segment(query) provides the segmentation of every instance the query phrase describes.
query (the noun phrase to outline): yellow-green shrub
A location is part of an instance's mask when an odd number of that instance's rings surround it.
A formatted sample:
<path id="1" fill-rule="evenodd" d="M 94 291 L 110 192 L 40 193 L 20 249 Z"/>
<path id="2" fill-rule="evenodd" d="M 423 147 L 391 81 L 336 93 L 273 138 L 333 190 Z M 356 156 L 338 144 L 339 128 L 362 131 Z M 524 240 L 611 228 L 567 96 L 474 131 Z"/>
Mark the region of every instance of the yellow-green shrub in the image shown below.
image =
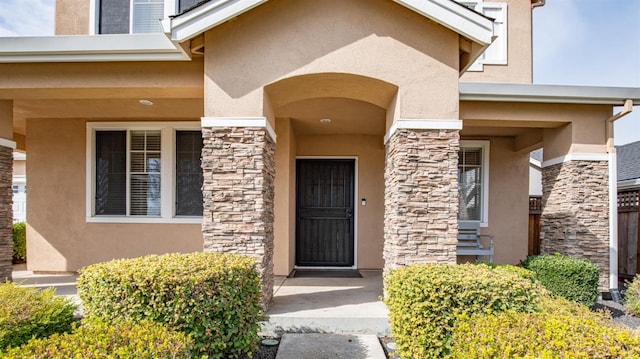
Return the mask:
<path id="1" fill-rule="evenodd" d="M 599 280 L 599 268 L 592 262 L 586 259 L 578 258 L 571 258 L 558 254 L 550 255 L 529 256 L 522 262 L 522 266 L 536 273 L 536 278 L 550 291 L 555 295 L 590 306 L 595 304 L 599 296 L 598 286 Z"/>
<path id="2" fill-rule="evenodd" d="M 12 225 L 13 250 L 13 254 L 12 256 L 14 263 L 18 262 L 22 262 L 26 261 L 26 222 L 19 222 Z"/>
<path id="3" fill-rule="evenodd" d="M 77 307 L 64 297 L 55 296 L 55 290 L 51 288 L 42 291 L 35 288 L 20 287 L 13 283 L 0 283 L 0 350 L 8 346 L 18 346 L 29 341 L 32 337 L 39 338 L 46 337 L 54 333 L 70 331 L 74 318 L 73 313 Z"/>
<path id="4" fill-rule="evenodd" d="M 28 358 L 57 359 L 80 358 L 84 359 L 93 358 L 168 358 L 192 358 L 189 349 L 193 342 L 183 333 L 171 331 L 159 324 L 149 321 L 144 321 L 137 323 L 124 321 L 109 323 L 98 320 L 90 320 L 85 322 L 71 333 L 56 334 L 44 339 L 35 339 L 20 347 L 9 350 L 2 358 L 9 359 Z"/>
<path id="5" fill-rule="evenodd" d="M 526 313 L 511 311 L 489 315 L 477 314 L 459 318 L 454 328 L 454 339 L 451 353 L 453 358 L 463 359 L 480 358 L 634 358 L 640 358 L 640 337 L 631 331 L 613 326 L 605 314 L 591 312 L 588 307 L 559 298 L 559 302 L 554 303 L 546 299 L 542 312 Z"/>
<path id="6" fill-rule="evenodd" d="M 625 292 L 625 306 L 626 310 L 636 316 L 640 316 L 640 275 L 636 275 L 631 283 L 628 283 L 628 286 Z"/>
<path id="7" fill-rule="evenodd" d="M 111 319 L 124 318 L 136 321 L 149 319 L 190 335 L 194 342 L 192 353 L 197 356 L 205 354 L 215 358 L 233 356 L 253 351 L 258 340 L 258 322 L 261 312 L 259 274 L 254 260 L 241 255 L 210 253 L 154 255 L 127 260 L 118 260 L 92 265 L 82 269 L 78 282 L 78 293 L 83 303 L 85 316 Z"/>
<path id="8" fill-rule="evenodd" d="M 540 298 L 546 294 L 546 290 L 530 280 L 508 271 L 493 269 L 487 266 L 470 264 L 456 265 L 432 264 L 418 264 L 391 271 L 385 279 L 385 286 L 387 294 L 385 301 L 389 309 L 392 334 L 398 346 L 397 351 L 403 358 L 436 358 L 448 356 L 452 345 L 452 329 L 459 315 L 471 315 L 477 313 L 496 313 L 508 310 L 525 311 L 538 310 L 541 302 Z"/>

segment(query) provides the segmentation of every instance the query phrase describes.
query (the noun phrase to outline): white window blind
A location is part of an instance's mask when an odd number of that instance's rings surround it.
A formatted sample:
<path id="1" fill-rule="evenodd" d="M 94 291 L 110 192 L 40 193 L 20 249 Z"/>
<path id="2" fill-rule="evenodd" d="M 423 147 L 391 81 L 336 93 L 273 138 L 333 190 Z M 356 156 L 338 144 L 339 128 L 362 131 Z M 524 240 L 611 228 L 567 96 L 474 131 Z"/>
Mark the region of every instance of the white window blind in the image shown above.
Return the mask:
<path id="1" fill-rule="evenodd" d="M 130 142 L 130 215 L 160 216 L 161 212 L 161 131 L 136 130 L 138 131 L 131 131 Z"/>
<path id="2" fill-rule="evenodd" d="M 162 32 L 162 28 L 160 20 L 164 17 L 164 0 L 132 0 L 132 33 L 155 33 Z"/>
<path id="3" fill-rule="evenodd" d="M 478 141 L 460 140 L 460 146 L 458 164 L 459 206 L 458 221 L 473 221 L 480 222 L 481 226 L 488 226 L 489 170 L 489 151 L 490 145 L 489 141 Z"/>

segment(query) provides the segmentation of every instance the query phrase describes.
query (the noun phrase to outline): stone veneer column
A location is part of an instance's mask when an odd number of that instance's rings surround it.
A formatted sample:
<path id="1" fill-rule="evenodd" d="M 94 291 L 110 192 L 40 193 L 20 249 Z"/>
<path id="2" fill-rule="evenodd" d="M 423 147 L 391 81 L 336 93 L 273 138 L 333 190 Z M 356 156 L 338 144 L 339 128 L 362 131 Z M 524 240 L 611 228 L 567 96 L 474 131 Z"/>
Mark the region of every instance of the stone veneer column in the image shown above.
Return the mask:
<path id="1" fill-rule="evenodd" d="M 385 185 L 384 249 L 385 271 L 414 263 L 456 263 L 457 220 L 459 201 L 457 174 L 459 143 L 459 130 L 425 129 L 413 129 L 401 128 L 392 132 L 386 146 Z"/>
<path id="2" fill-rule="evenodd" d="M 204 178 L 203 189 L 204 210 L 203 215 L 203 227 L 204 251 L 245 254 L 256 259 L 261 272 L 263 309 L 267 310 L 273 295 L 273 252 L 274 188 L 275 166 L 274 157 L 275 143 L 266 127 L 208 127 L 203 118 L 203 132 L 204 145 L 202 153 L 202 165 Z"/>
<path id="3" fill-rule="evenodd" d="M 543 208 L 540 222 L 541 252 L 547 254 L 560 253 L 571 257 L 586 258 L 594 262 L 599 266 L 601 273 L 599 286 L 601 291 L 609 291 L 609 256 L 608 167 L 607 161 L 596 161 L 576 160 L 547 166 L 542 169 L 542 177 L 543 193 L 542 202 Z"/>
<path id="4" fill-rule="evenodd" d="M 12 196 L 13 160 L 13 148 L 7 147 L 0 145 L 0 281 L 4 282 L 12 279 L 12 272 L 13 268 L 12 264 L 13 250 L 12 225 L 13 221 Z"/>

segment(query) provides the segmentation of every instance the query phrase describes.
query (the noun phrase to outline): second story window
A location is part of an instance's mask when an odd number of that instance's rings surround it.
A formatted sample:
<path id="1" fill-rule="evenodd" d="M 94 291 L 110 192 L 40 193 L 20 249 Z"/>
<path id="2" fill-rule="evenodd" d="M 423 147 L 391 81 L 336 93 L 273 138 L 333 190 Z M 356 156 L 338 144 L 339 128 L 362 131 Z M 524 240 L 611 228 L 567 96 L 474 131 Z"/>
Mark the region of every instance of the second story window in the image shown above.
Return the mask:
<path id="1" fill-rule="evenodd" d="M 98 13 L 97 20 L 97 29 L 99 34 L 114 34 L 147 33 L 162 32 L 161 21 L 165 16 L 165 0 L 97 0 L 97 9 Z"/>
<path id="2" fill-rule="evenodd" d="M 502 2 L 485 2 L 477 0 L 457 0 L 462 4 L 490 18 L 494 19 L 494 35 L 496 38 L 494 41 L 476 61 L 469 70 L 474 71 L 482 71 L 482 65 L 486 64 L 493 65 L 507 65 L 507 4 Z"/>

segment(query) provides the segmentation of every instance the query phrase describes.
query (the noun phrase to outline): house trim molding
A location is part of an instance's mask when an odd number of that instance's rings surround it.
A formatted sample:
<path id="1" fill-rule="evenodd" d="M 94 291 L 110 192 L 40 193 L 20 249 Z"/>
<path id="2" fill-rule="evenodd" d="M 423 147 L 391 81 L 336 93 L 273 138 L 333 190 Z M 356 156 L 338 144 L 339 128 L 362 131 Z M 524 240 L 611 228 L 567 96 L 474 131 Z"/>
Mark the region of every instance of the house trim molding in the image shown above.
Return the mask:
<path id="1" fill-rule="evenodd" d="M 566 155 L 561 156 L 548 160 L 542 161 L 542 168 L 551 166 L 562 163 L 573 161 L 608 161 L 608 155 L 605 153 L 570 153 Z"/>
<path id="2" fill-rule="evenodd" d="M 438 129 L 457 130 L 461 130 L 463 126 L 462 120 L 456 119 L 398 119 L 392 124 L 384 138 L 384 144 L 386 144 L 394 133 L 399 129 Z"/>
<path id="3" fill-rule="evenodd" d="M 267 132 L 274 142 L 275 144 L 277 141 L 277 137 L 273 128 L 266 117 L 201 117 L 201 127 L 265 127 Z"/>
<path id="4" fill-rule="evenodd" d="M 459 85 L 460 101 L 516 102 L 541 103 L 599 104 L 615 105 L 620 106 L 624 105 L 626 100 L 630 99 L 636 103 L 640 103 L 640 88 L 622 87 L 578 86 L 552 85 L 526 84 L 482 83 L 461 82 Z"/>
<path id="5" fill-rule="evenodd" d="M 6 139 L 4 138 L 0 138 L 0 146 L 10 148 L 14 150 L 15 148 L 16 150 L 17 145 L 15 141 Z"/>
<path id="6" fill-rule="evenodd" d="M 397 3 L 454 31 L 484 46 L 491 44 L 493 33 L 493 20 L 462 5 L 450 0 L 393 0 Z M 170 30 L 172 40 L 182 42 L 190 39 L 251 9 L 262 4 L 268 0 L 216 0 L 210 1 L 183 14 L 178 15 L 170 20 L 170 24 L 165 23 L 165 31 Z"/>
<path id="7" fill-rule="evenodd" d="M 35 62 L 89 62 L 112 61 L 185 61 L 191 59 L 180 45 L 173 42 L 163 33 L 156 34 L 127 34 L 105 35 L 82 35 L 31 37 L 12 37 L 0 38 L 0 63 Z"/>
<path id="8" fill-rule="evenodd" d="M 617 186 L 618 190 L 621 190 L 632 189 L 640 187 L 640 178 L 635 178 L 637 179 L 632 179 L 619 181 L 617 182 Z"/>

